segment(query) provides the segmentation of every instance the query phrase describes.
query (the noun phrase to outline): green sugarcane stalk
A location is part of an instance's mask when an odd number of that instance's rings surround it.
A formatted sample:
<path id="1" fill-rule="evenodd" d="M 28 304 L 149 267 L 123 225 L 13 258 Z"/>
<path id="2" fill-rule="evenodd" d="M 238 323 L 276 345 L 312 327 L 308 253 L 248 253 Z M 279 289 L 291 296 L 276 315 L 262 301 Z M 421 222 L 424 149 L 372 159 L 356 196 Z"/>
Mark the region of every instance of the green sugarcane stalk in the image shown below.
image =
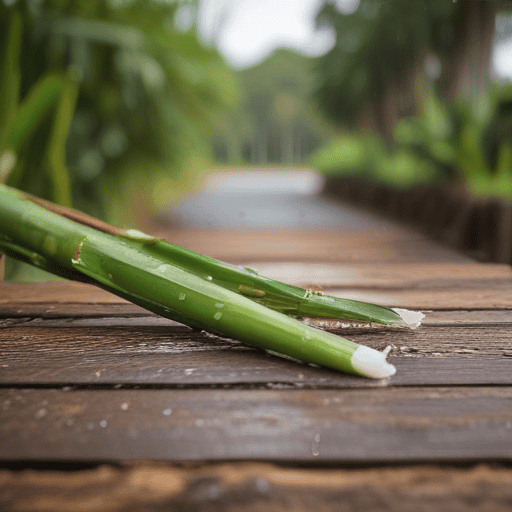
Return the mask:
<path id="1" fill-rule="evenodd" d="M 405 325 L 399 315 L 391 310 L 368 304 L 349 301 L 323 296 L 265 278 L 250 270 L 228 265 L 149 236 L 136 231 L 121 232 L 112 227 L 83 215 L 27 196 L 5 185 L 0 185 L 0 251 L 66 278 L 97 285 L 149 310 L 187 325 L 236 339 L 261 348 L 307 362 L 373 378 L 382 378 L 393 374 L 396 369 L 386 361 L 387 352 L 382 353 L 326 332 L 312 328 L 284 314 L 332 317 L 337 312 L 336 317 L 353 318 L 395 325 Z"/>
<path id="2" fill-rule="evenodd" d="M 300 317 L 331 318 L 360 321 L 399 326 L 405 325 L 401 317 L 394 310 L 373 304 L 357 301 L 342 299 L 325 295 L 321 292 L 286 284 L 260 275 L 256 270 L 228 264 L 169 243 L 159 241 L 141 233 L 142 239 L 146 239 L 148 253 L 159 259 L 172 261 L 174 265 L 194 274 L 204 276 L 208 280 L 238 294 L 245 296 L 258 303 L 285 314 Z M 140 234 L 131 230 L 123 234 L 136 239 Z"/>

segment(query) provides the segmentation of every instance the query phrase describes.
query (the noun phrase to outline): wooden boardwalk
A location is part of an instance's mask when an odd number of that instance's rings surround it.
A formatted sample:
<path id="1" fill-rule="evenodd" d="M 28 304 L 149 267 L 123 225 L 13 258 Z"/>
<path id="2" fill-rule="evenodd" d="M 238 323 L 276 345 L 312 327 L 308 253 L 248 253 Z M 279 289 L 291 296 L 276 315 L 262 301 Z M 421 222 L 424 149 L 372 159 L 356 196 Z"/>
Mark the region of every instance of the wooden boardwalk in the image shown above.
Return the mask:
<path id="1" fill-rule="evenodd" d="M 227 229 L 182 226 L 157 233 L 175 243 L 222 260 L 255 268 L 265 275 L 298 285 L 322 287 L 325 293 L 423 311 L 427 316 L 420 330 L 352 326 L 338 333 L 374 348 L 393 347 L 390 358 L 398 373 L 387 381 L 374 381 L 286 360 L 228 339 L 216 338 L 156 316 L 92 286 L 63 282 L 41 285 L 0 283 L 0 461 L 0 510 L 8 510 L 204 510 L 366 510 L 467 510 L 512 511 L 512 272 L 510 266 L 479 263 L 440 246 L 421 235 L 357 211 L 339 209 L 340 218 L 352 214 L 354 222 L 334 222 L 331 214 L 328 228 L 279 225 L 274 229 Z"/>

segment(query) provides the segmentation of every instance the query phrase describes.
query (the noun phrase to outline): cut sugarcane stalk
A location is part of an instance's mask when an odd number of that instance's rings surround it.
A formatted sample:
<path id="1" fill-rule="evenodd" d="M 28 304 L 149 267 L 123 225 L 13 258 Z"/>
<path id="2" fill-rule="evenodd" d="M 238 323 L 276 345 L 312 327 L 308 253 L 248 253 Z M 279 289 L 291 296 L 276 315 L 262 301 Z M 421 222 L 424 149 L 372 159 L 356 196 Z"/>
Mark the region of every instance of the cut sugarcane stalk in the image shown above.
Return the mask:
<path id="1" fill-rule="evenodd" d="M 304 361 L 374 378 L 381 378 L 394 374 L 394 367 L 386 362 L 386 354 L 357 344 L 327 332 L 319 331 L 283 314 L 350 318 L 394 325 L 405 325 L 399 314 L 382 307 L 323 296 L 265 278 L 249 270 L 227 265 L 137 232 L 119 233 L 115 228 L 101 229 L 98 222 L 83 220 L 83 215 L 67 211 L 67 217 L 77 217 L 72 220 L 49 210 L 58 208 L 30 199 L 15 189 L 0 184 L 0 249 L 10 255 L 64 277 L 97 285 L 149 310 L 188 325 L 240 340 L 255 346 Z"/>

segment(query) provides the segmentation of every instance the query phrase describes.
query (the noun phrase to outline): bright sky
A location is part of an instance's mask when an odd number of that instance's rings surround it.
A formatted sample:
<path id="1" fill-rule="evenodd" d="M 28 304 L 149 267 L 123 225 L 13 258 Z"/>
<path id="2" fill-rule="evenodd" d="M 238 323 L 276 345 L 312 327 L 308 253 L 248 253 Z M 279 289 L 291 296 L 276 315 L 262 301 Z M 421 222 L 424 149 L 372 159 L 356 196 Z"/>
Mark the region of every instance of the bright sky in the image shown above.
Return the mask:
<path id="1" fill-rule="evenodd" d="M 512 78 L 512 41 L 510 38 L 497 43 L 494 49 L 492 57 L 492 65 L 497 78 L 511 80 Z"/>
<path id="2" fill-rule="evenodd" d="M 334 34 L 328 29 L 315 29 L 315 17 L 324 0 L 200 0 L 199 31 L 207 41 L 215 40 L 218 47 L 232 65 L 238 69 L 254 65 L 270 55 L 277 47 L 285 47 L 297 50 L 313 56 L 320 55 L 328 51 L 334 43 Z M 340 10 L 355 9 L 360 0 L 335 0 Z"/>
<path id="3" fill-rule="evenodd" d="M 200 6 L 198 23 L 200 33 L 206 41 L 214 41 L 231 65 L 236 68 L 245 68 L 259 63 L 271 54 L 276 48 L 283 47 L 297 50 L 312 56 L 323 55 L 333 46 L 335 36 L 330 29 L 316 29 L 315 24 L 315 17 L 324 0 L 200 0 Z M 512 39 L 498 43 L 494 49 L 492 61 L 495 74 L 501 79 L 512 79 Z M 338 9 L 347 14 L 354 11 L 359 6 L 359 0 L 334 0 Z"/>

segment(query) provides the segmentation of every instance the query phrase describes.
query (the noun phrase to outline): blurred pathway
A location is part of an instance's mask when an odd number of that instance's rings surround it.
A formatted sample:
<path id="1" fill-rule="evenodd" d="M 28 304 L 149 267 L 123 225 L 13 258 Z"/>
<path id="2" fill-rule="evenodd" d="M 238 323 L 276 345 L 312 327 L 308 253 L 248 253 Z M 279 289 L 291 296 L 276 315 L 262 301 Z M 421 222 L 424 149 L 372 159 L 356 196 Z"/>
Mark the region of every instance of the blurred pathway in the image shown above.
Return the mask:
<path id="1" fill-rule="evenodd" d="M 169 211 L 168 218 L 180 227 L 185 228 L 241 230 L 287 230 L 336 229 L 348 230 L 355 229 L 388 229 L 392 224 L 385 220 L 351 206 L 341 204 L 319 194 L 323 186 L 323 179 L 314 173 L 304 170 L 263 170 L 225 171 L 213 174 L 207 179 L 202 190 L 187 198 Z"/>
<path id="2" fill-rule="evenodd" d="M 221 260 L 237 264 L 258 261 L 356 262 L 360 264 L 392 262 L 458 262 L 471 260 L 463 255 L 440 245 L 421 234 L 397 223 L 322 195 L 323 179 L 315 173 L 300 169 L 294 170 L 253 170 L 217 172 L 209 176 L 201 190 L 169 208 L 162 224 L 151 233 L 176 244 Z"/>

